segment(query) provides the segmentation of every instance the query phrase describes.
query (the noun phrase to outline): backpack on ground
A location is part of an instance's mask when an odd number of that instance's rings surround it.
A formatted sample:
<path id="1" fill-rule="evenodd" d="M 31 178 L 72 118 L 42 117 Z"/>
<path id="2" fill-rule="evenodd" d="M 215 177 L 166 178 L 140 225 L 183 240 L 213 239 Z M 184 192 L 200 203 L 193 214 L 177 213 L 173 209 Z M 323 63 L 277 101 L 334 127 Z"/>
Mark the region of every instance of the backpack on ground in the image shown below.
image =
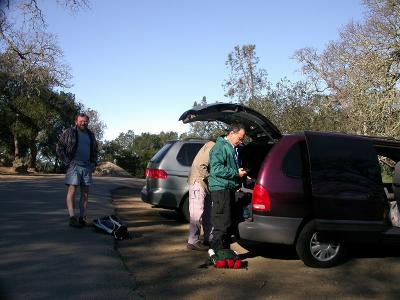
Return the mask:
<path id="1" fill-rule="evenodd" d="M 235 269 L 244 268 L 245 266 L 244 262 L 239 257 L 238 253 L 230 249 L 223 249 L 217 250 L 215 253 L 213 249 L 209 249 L 208 251 L 209 255 L 209 265 L 213 265 L 217 268 L 231 268 Z"/>
<path id="2" fill-rule="evenodd" d="M 95 229 L 99 231 L 107 233 L 114 236 L 115 239 L 119 240 L 128 239 L 129 237 L 129 233 L 126 225 L 123 224 L 119 218 L 114 215 L 108 215 L 110 216 L 106 216 L 99 218 L 98 218 L 93 221 Z"/>

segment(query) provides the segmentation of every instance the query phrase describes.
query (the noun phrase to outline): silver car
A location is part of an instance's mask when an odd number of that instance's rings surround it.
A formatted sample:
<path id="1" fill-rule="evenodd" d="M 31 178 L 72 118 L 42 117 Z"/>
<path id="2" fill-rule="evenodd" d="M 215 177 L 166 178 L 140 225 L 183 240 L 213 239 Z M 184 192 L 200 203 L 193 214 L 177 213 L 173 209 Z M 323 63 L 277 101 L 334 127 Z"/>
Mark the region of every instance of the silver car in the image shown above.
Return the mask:
<path id="1" fill-rule="evenodd" d="M 191 140 L 176 140 L 166 143 L 151 159 L 147 164 L 146 173 L 146 183 L 141 192 L 141 197 L 144 202 L 149 203 L 157 207 L 172 209 L 177 209 L 188 222 L 190 217 L 189 213 L 188 198 L 188 176 L 194 158 L 200 149 L 208 140 Z"/>

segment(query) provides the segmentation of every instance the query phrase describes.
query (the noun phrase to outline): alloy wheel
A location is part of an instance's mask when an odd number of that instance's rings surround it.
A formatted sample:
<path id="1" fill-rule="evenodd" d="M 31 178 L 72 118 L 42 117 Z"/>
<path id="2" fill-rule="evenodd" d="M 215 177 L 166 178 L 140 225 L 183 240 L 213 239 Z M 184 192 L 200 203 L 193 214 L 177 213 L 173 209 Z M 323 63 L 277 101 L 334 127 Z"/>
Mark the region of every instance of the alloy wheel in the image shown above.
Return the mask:
<path id="1" fill-rule="evenodd" d="M 317 233 L 315 232 L 312 237 L 310 241 L 310 249 L 312 256 L 316 259 L 320 261 L 329 261 L 336 257 L 340 249 L 340 244 L 338 243 L 322 243 L 318 241 L 317 237 Z"/>

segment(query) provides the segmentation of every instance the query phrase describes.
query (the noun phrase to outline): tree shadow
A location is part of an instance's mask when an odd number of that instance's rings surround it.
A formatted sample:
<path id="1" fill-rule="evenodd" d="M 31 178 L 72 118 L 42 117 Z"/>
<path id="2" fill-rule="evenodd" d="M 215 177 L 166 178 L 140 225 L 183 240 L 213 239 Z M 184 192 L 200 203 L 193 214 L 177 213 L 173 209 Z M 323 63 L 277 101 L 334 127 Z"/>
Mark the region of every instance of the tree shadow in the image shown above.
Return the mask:
<path id="1" fill-rule="evenodd" d="M 248 251 L 248 252 L 240 255 L 240 258 L 243 259 L 251 258 L 260 256 L 275 259 L 294 260 L 298 259 L 297 255 L 293 246 L 274 244 L 262 243 L 258 243 L 250 241 L 244 240 L 238 240 L 237 243 L 242 247 Z"/>
<path id="2" fill-rule="evenodd" d="M 375 258 L 396 257 L 400 257 L 400 244 L 376 243 L 364 243 L 362 244 L 350 244 L 346 245 L 346 257 L 350 260 L 353 258 Z"/>
<path id="3" fill-rule="evenodd" d="M 187 223 L 184 219 L 184 218 L 178 211 L 174 210 L 170 210 L 164 209 L 166 210 L 159 211 L 159 215 L 164 218 L 168 220 L 173 220 L 179 222 L 180 224 L 184 224 Z"/>
<path id="4" fill-rule="evenodd" d="M 360 244 L 345 244 L 345 255 L 343 263 L 356 259 L 371 258 L 377 258 L 400 257 L 400 244 L 396 243 L 389 244 L 387 243 L 364 243 Z M 295 260 L 299 259 L 296 253 L 294 246 L 263 243 L 260 243 L 244 240 L 237 241 L 239 245 L 249 252 L 240 255 L 241 259 L 253 258 L 258 256 L 275 259 L 291 260 Z"/>

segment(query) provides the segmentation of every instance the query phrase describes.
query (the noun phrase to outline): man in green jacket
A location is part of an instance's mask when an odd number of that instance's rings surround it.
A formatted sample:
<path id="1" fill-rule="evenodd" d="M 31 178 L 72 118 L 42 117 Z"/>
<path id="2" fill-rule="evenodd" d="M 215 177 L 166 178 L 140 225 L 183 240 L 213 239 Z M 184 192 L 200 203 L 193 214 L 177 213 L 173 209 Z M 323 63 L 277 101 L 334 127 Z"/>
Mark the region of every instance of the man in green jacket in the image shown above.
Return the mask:
<path id="1" fill-rule="evenodd" d="M 216 142 L 210 153 L 210 160 L 209 164 L 210 168 L 209 179 L 209 187 L 212 204 L 212 221 L 213 229 L 212 233 L 213 237 L 210 245 L 212 250 L 226 249 L 230 249 L 230 236 L 228 231 L 233 223 L 233 207 L 235 196 L 235 192 L 239 185 L 239 178 L 246 176 L 246 171 L 239 167 L 236 147 L 242 143 L 245 135 L 245 127 L 241 124 L 232 124 L 229 129 L 228 134 L 224 137 L 219 137 Z"/>

